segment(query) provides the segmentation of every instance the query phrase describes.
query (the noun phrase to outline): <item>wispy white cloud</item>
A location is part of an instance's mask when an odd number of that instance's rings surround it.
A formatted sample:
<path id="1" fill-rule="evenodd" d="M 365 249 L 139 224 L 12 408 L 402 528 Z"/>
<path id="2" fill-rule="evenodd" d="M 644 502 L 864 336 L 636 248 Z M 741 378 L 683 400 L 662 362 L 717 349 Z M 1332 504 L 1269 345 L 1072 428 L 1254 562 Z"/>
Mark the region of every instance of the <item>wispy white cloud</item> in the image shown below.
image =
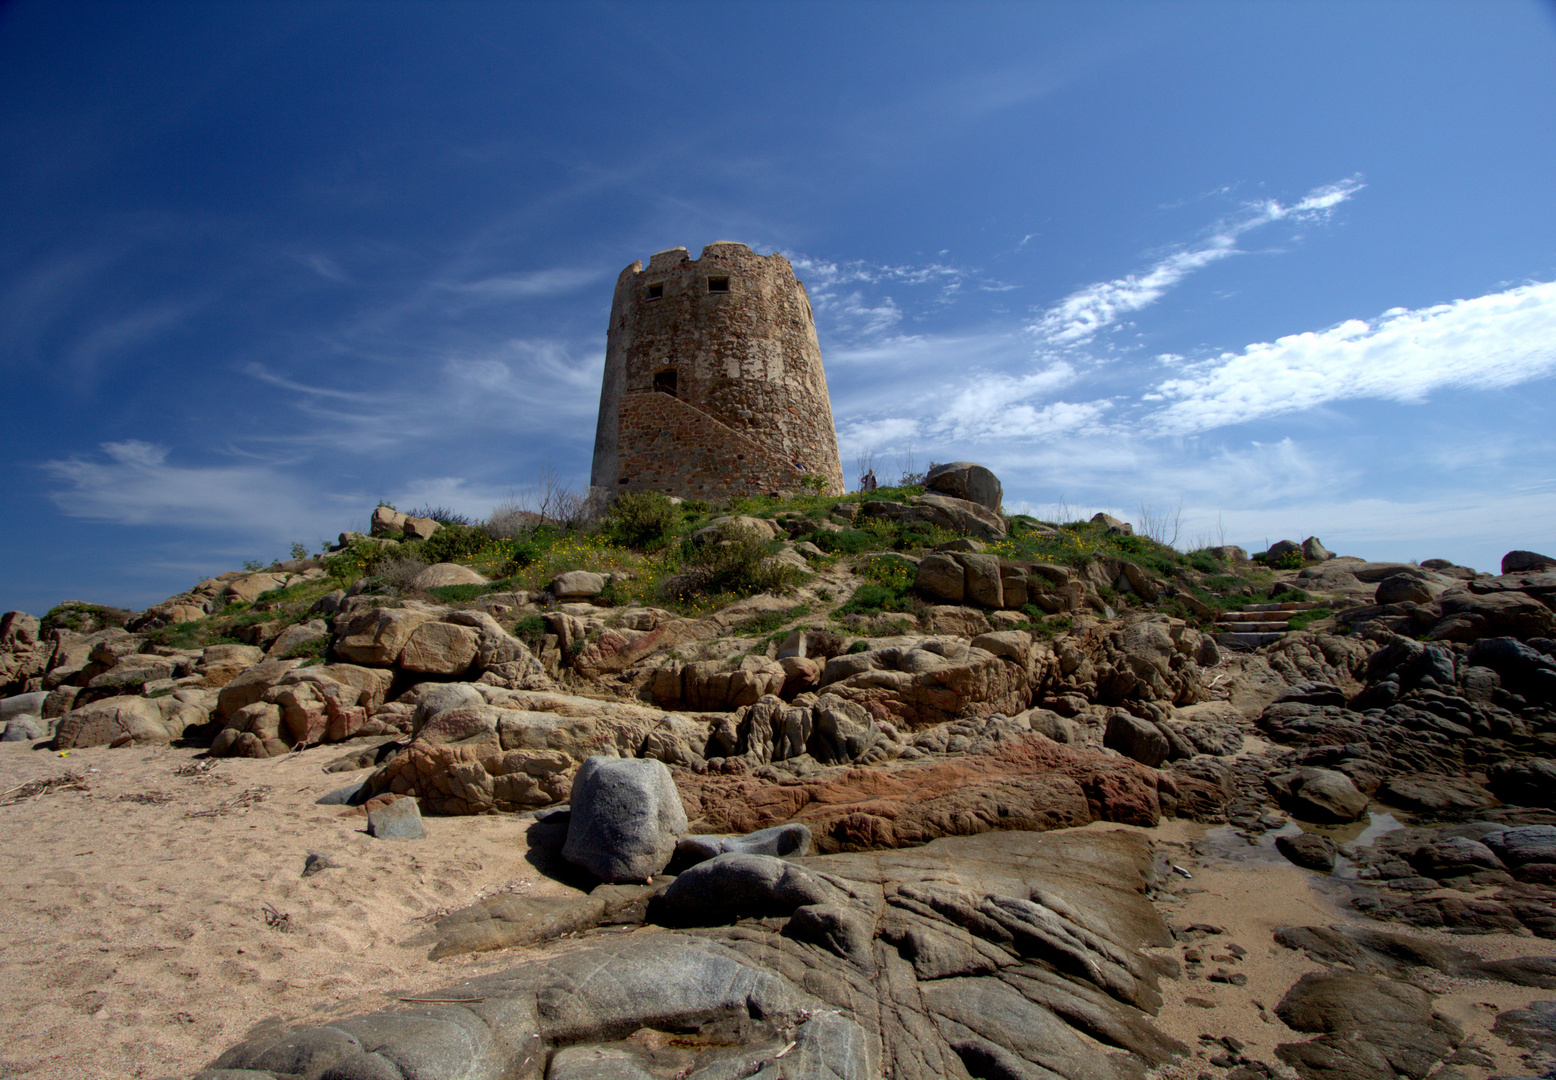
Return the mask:
<path id="1" fill-rule="evenodd" d="M 1182 375 L 1158 383 L 1154 393 L 1167 402 L 1152 418 L 1153 427 L 1166 434 L 1183 434 L 1311 408 L 1342 399 L 1371 398 L 1414 403 L 1443 388 L 1491 389 L 1508 387 L 1556 373 L 1556 282 L 1530 284 L 1479 297 L 1412 310 L 1395 308 L 1370 321 L 1350 320 L 1326 330 L 1292 335 L 1187 366 Z"/>
<path id="2" fill-rule="evenodd" d="M 607 272 L 603 267 L 589 268 L 554 268 L 488 277 L 474 280 L 448 284 L 444 286 L 451 291 L 498 300 L 521 299 L 555 296 L 573 292 L 591 285 L 605 277 Z"/>
<path id="3" fill-rule="evenodd" d="M 890 296 L 872 305 L 859 290 L 845 295 L 822 293 L 812 296 L 813 304 L 831 318 L 833 332 L 844 329 L 866 337 L 884 333 L 901 321 L 902 313 Z"/>
<path id="4" fill-rule="evenodd" d="M 804 283 L 818 318 L 828 334 L 852 342 L 868 341 L 892 330 L 904 316 L 894 297 L 882 290 L 895 286 L 911 288 L 933 287 L 936 305 L 955 303 L 966 287 L 975 286 L 981 291 L 1003 292 L 1018 287 L 985 278 L 982 271 L 941 262 L 918 264 L 879 264 L 862 261 L 836 262 L 784 251 Z M 866 289 L 882 293 L 877 297 L 867 296 Z"/>
<path id="5" fill-rule="evenodd" d="M 42 469 L 58 486 L 49 497 L 66 516 L 124 524 L 249 530 L 260 536 L 286 535 L 305 525 L 312 526 L 318 514 L 301 483 L 280 470 L 260 464 L 192 467 L 168 464 L 169 448 L 137 439 L 100 444 L 107 461 L 77 456 L 43 463 Z"/>
<path id="6" fill-rule="evenodd" d="M 299 252 L 294 256 L 318 276 L 336 284 L 343 284 L 349 282 L 350 278 L 338 262 L 326 255 L 315 252 Z"/>
<path id="7" fill-rule="evenodd" d="M 1046 310 L 1029 328 L 1044 347 L 1061 348 L 1082 345 L 1092 341 L 1101 331 L 1119 322 L 1122 318 L 1159 300 L 1170 288 L 1195 271 L 1238 253 L 1237 238 L 1258 227 L 1285 220 L 1304 222 L 1322 220 L 1364 186 L 1357 176 L 1311 190 L 1304 198 L 1289 206 L 1270 199 L 1247 205 L 1239 216 L 1218 223 L 1200 242 L 1169 253 L 1142 272 L 1080 288 Z"/>
<path id="8" fill-rule="evenodd" d="M 354 390 L 343 390 L 313 385 L 283 376 L 269 370 L 264 364 L 251 363 L 245 366 L 245 373 L 253 378 L 272 386 L 298 394 L 356 402 L 368 402 L 373 400 L 374 396 L 370 391 Z"/>

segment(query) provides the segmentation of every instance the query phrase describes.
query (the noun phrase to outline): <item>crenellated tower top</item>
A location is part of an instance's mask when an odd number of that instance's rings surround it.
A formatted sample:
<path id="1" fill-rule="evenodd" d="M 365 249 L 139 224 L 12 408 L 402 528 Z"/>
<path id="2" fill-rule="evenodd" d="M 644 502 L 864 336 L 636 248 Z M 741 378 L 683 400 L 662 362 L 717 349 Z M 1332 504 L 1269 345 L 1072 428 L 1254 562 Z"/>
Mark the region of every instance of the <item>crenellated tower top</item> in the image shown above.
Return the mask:
<path id="1" fill-rule="evenodd" d="M 722 241 L 707 245 L 695 261 L 684 247 L 671 248 L 628 266 L 618 278 L 612 307 L 591 484 L 610 491 L 659 490 L 685 497 L 722 498 L 780 489 L 799 490 L 806 476 L 820 477 L 829 493 L 845 491 L 823 366 L 808 295 L 785 257 L 758 255 L 742 243 Z"/>

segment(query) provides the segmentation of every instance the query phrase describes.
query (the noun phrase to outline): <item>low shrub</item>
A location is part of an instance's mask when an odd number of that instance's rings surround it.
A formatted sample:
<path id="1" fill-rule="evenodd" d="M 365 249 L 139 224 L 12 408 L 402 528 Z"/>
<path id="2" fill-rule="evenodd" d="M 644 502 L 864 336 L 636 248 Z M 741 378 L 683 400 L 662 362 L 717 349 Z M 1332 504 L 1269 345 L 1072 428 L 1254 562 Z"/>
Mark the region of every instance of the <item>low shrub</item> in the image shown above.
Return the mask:
<path id="1" fill-rule="evenodd" d="M 1251 557 L 1250 561 L 1277 570 L 1300 570 L 1304 564 L 1304 560 L 1300 550 L 1291 550 L 1286 552 L 1278 558 L 1272 559 L 1267 551 L 1256 554 Z"/>
<path id="2" fill-rule="evenodd" d="M 465 524 L 454 523 L 445 525 L 420 543 L 419 557 L 427 563 L 447 563 L 474 558 L 492 544 L 492 538 L 482 529 Z"/>
<path id="3" fill-rule="evenodd" d="M 90 633 L 109 627 L 122 627 L 134 613 L 129 610 L 77 601 L 67 601 L 49 610 L 41 621 L 41 630 L 44 634 L 53 629 L 64 629 L 79 633 Z"/>
<path id="4" fill-rule="evenodd" d="M 883 612 L 907 612 L 912 610 L 914 601 L 911 591 L 915 575 L 915 567 L 909 560 L 891 555 L 883 555 L 869 559 L 858 571 L 867 581 L 856 589 L 850 599 L 834 613 L 834 617 Z"/>
<path id="5" fill-rule="evenodd" d="M 530 615 L 520 620 L 513 629 L 513 635 L 523 641 L 532 652 L 538 653 L 543 639 L 547 631 L 547 622 L 541 615 Z"/>
<path id="6" fill-rule="evenodd" d="M 883 611 L 896 612 L 905 612 L 911 609 L 911 599 L 902 593 L 892 589 L 888 586 L 875 583 L 865 583 L 856 589 L 850 599 L 835 612 L 835 616 L 842 616 Z"/>
<path id="7" fill-rule="evenodd" d="M 867 532 L 851 528 L 838 531 L 820 530 L 805 537 L 828 554 L 857 555 L 879 545 L 876 538 Z"/>
<path id="8" fill-rule="evenodd" d="M 415 517 L 428 518 L 438 522 L 444 526 L 472 526 L 477 523 L 469 516 L 443 506 L 433 506 L 429 504 L 409 512 L 408 516 Z"/>
<path id="9" fill-rule="evenodd" d="M 446 603 L 466 603 L 492 592 L 502 591 L 511 587 L 510 579 L 500 579 L 492 582 L 437 586 L 427 590 L 432 596 Z"/>
<path id="10" fill-rule="evenodd" d="M 644 549 L 657 546 L 669 537 L 680 522 L 681 516 L 669 497 L 659 492 L 643 491 L 624 493 L 617 498 L 608 512 L 605 530 L 612 542 L 629 547 Z"/>
<path id="11" fill-rule="evenodd" d="M 556 526 L 541 524 L 520 531 L 518 535 L 501 540 L 492 545 L 489 553 L 499 565 L 499 572 L 507 577 L 542 560 L 565 535 Z"/>
<path id="12" fill-rule="evenodd" d="M 798 568 L 771 558 L 768 542 L 755 530 L 733 522 L 724 522 L 698 545 L 684 544 L 682 551 L 683 562 L 677 571 L 665 578 L 660 588 L 662 598 L 673 603 L 689 603 L 701 598 L 750 596 L 762 592 L 782 593 L 793 587 L 804 575 Z"/>
<path id="13" fill-rule="evenodd" d="M 322 637 L 311 641 L 302 642 L 288 649 L 280 659 L 322 659 L 325 655 L 329 642 L 328 638 Z"/>
<path id="14" fill-rule="evenodd" d="M 374 576 L 383 586 L 396 591 L 404 591 L 411 588 L 411 583 L 417 575 L 429 565 L 425 560 L 412 555 L 405 555 L 388 558 L 380 562 L 374 572 Z"/>

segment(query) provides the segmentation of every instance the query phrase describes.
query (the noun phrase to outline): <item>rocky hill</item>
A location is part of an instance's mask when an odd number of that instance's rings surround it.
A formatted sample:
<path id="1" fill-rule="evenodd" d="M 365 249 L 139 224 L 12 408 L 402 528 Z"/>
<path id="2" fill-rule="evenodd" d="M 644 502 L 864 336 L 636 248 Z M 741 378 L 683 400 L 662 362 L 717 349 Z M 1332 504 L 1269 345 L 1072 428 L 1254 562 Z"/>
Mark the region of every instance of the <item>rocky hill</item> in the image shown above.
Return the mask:
<path id="1" fill-rule="evenodd" d="M 1135 1076 L 1196 1054 L 1153 1024 L 1164 977 L 1195 976 L 1193 927 L 1171 927 L 1151 903 L 1175 878 L 1145 833 L 1072 831 L 1098 821 L 1151 829 L 1173 819 L 1232 827 L 1250 845 L 1272 832 L 1287 859 L 1320 873 L 1353 867 L 1352 911 L 1397 927 L 1556 937 L 1556 558 L 1511 551 L 1495 575 L 1444 562 L 1380 563 L 1333 555 L 1314 537 L 1252 555 L 1230 545 L 1180 553 L 1107 516 L 1065 524 L 1003 514 L 998 480 L 976 464 L 936 467 L 923 483 L 844 497 L 769 496 L 713 507 L 644 494 L 623 497 L 601 522 L 537 520 L 504 529 L 374 510 L 367 534 L 344 533 L 333 551 L 221 575 L 139 613 L 69 601 L 39 620 L 13 611 L 0 619 L 4 740 L 44 741 L 51 750 L 165 744 L 215 758 L 314 755 L 326 771 L 355 774 L 335 797 L 379 818 L 535 812 L 557 832 L 559 874 L 583 875 L 576 903 L 478 907 L 448 916 L 429 937 L 435 956 L 532 945 L 610 925 L 673 928 L 589 943 L 552 962 L 447 991 L 447 1003 L 245 1041 L 201 1077 L 380 1076 Z M 1326 965 L 1288 991 L 1277 1012 L 1292 1035 L 1269 1063 L 1220 1047 L 1216 1076 L 1486 1076 L 1457 1021 L 1434 1012 L 1419 972 L 1461 973 L 1477 959 L 1297 926 L 1282 944 Z M 1538 955 L 1473 973 L 1512 986 L 1556 988 L 1556 959 Z M 636 1030 L 678 1031 L 692 1049 L 675 1057 L 616 1042 Z M 1369 816 L 1411 826 L 1345 845 L 1324 828 Z M 601 759 L 639 763 L 590 796 Z M 607 818 L 597 842 L 577 838 L 589 813 Z"/>

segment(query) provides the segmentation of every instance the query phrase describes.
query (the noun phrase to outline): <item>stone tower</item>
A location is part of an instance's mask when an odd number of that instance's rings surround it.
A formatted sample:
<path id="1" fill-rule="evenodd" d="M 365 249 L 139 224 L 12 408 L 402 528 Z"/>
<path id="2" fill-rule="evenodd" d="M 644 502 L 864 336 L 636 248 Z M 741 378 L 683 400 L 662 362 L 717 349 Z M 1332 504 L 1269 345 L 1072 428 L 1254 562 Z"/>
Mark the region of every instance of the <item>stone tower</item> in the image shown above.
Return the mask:
<path id="1" fill-rule="evenodd" d="M 650 489 L 689 498 L 720 499 L 781 490 L 800 491 L 805 474 L 823 477 L 829 494 L 845 491 L 822 360 L 808 296 L 785 257 L 757 255 L 742 243 L 719 242 L 706 246 L 696 261 L 681 247 L 654 254 L 647 268 L 635 261 L 619 276 L 612 305 L 591 482 L 610 493 Z"/>

